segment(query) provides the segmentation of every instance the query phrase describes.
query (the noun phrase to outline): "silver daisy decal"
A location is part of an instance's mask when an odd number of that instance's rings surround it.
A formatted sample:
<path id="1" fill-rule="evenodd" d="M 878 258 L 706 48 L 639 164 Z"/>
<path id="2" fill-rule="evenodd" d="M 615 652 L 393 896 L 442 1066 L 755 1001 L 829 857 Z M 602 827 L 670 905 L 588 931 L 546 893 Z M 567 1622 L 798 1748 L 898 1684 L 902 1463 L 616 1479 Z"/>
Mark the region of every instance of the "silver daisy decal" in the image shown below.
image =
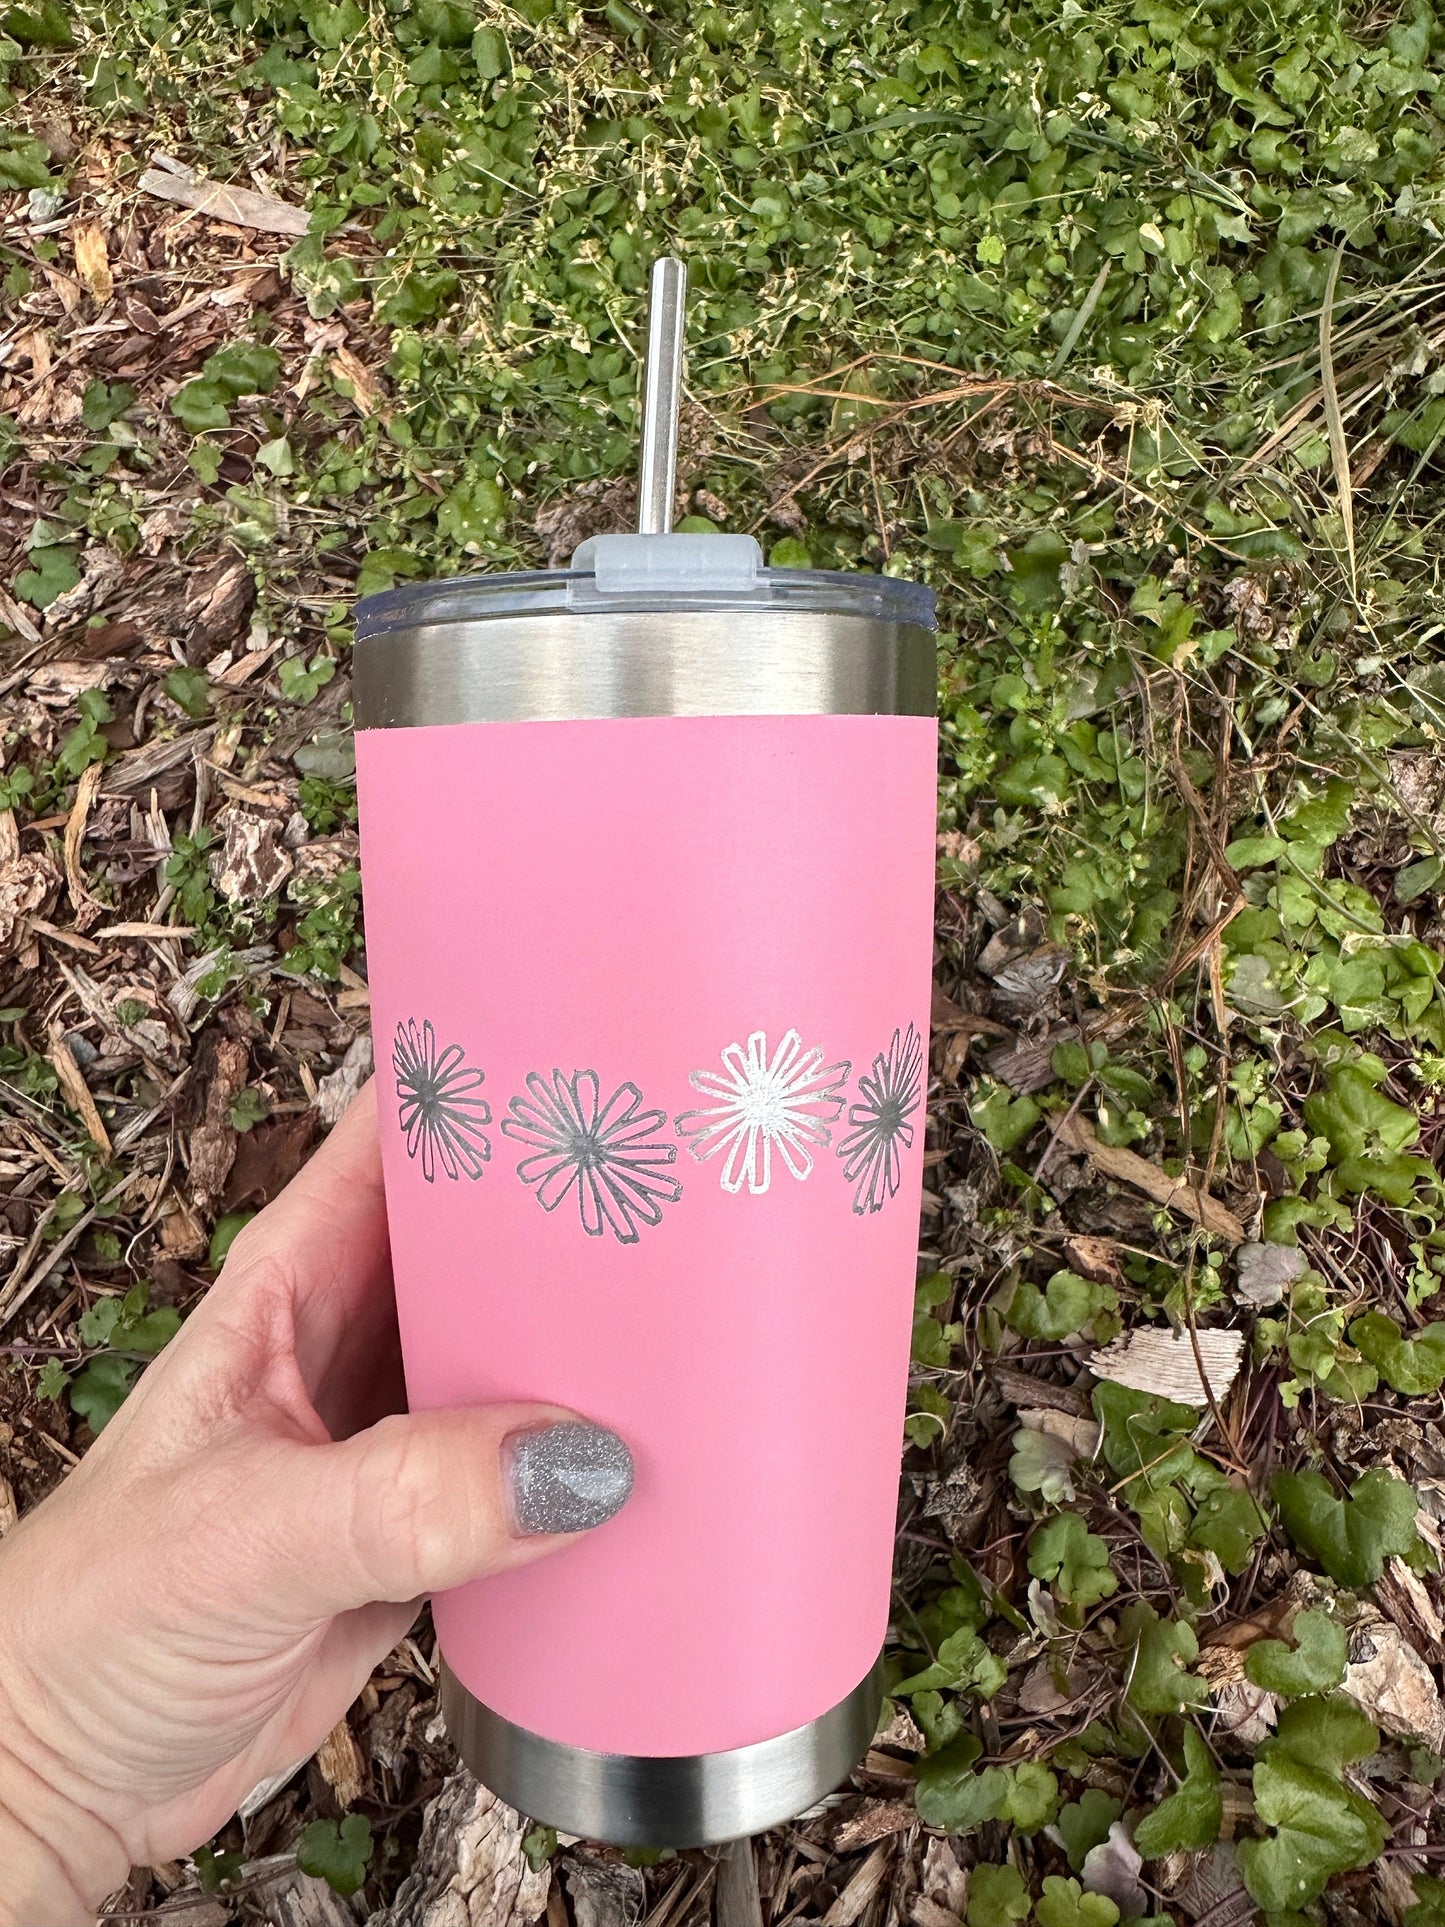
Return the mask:
<path id="1" fill-rule="evenodd" d="M 802 1181 L 813 1171 L 813 1152 L 831 1144 L 831 1127 L 843 1109 L 842 1091 L 852 1068 L 846 1060 L 825 1066 L 821 1046 L 804 1050 L 798 1030 L 789 1028 L 769 1059 L 766 1033 L 756 1030 L 744 1044 L 732 1043 L 720 1053 L 724 1071 L 698 1070 L 689 1077 L 694 1090 L 714 1101 L 707 1107 L 686 1112 L 675 1118 L 676 1128 L 699 1163 L 727 1152 L 721 1173 L 722 1189 L 737 1194 L 744 1184 L 753 1195 L 770 1189 L 774 1146 L 791 1176 Z"/>
<path id="2" fill-rule="evenodd" d="M 849 1130 L 838 1146 L 838 1155 L 845 1160 L 845 1177 L 855 1186 L 853 1210 L 860 1215 L 876 1212 L 898 1191 L 901 1177 L 901 1151 L 912 1147 L 915 1115 L 921 1105 L 924 1059 L 923 1044 L 912 1023 L 905 1034 L 896 1029 L 887 1050 L 874 1058 L 871 1072 L 860 1075 L 857 1086 L 860 1099 L 848 1108 Z"/>
<path id="3" fill-rule="evenodd" d="M 434 1182 L 438 1163 L 449 1179 L 479 1178 L 492 1152 L 483 1127 L 492 1121 L 489 1104 L 478 1094 L 485 1072 L 466 1065 L 463 1047 L 454 1044 L 439 1053 L 433 1023 L 410 1020 L 397 1025 L 392 1055 L 399 1109 L 399 1121 L 409 1157 L 420 1160 L 425 1181 Z"/>
<path id="4" fill-rule="evenodd" d="M 668 1122 L 664 1111 L 644 1108 L 637 1085 L 625 1081 L 602 1103 L 598 1075 L 588 1069 L 569 1076 L 555 1069 L 550 1080 L 535 1072 L 526 1077 L 527 1095 L 513 1097 L 501 1128 L 509 1138 L 533 1150 L 517 1167 L 522 1182 L 533 1187 L 544 1210 L 555 1211 L 575 1191 L 583 1230 L 596 1238 L 609 1229 L 622 1244 L 636 1243 L 641 1225 L 654 1226 L 661 1222 L 662 1205 L 675 1202 L 681 1194 L 681 1183 L 665 1169 L 676 1161 L 677 1146 L 656 1136 Z"/>

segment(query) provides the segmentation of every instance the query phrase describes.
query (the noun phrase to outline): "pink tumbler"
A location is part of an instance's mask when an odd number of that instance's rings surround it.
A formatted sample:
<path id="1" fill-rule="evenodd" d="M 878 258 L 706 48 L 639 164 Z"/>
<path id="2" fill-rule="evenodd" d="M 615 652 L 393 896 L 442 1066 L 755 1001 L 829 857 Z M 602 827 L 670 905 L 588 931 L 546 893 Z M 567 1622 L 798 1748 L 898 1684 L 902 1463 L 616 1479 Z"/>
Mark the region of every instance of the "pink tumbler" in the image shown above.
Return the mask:
<path id="1" fill-rule="evenodd" d="M 769 569 L 749 536 L 669 534 L 682 301 L 681 266 L 664 261 L 654 276 L 640 534 L 592 538 L 562 571 L 456 579 L 370 597 L 358 606 L 355 682 L 367 928 L 387 1199 L 409 1397 L 415 1409 L 526 1397 L 564 1404 L 622 1435 L 637 1465 L 633 1495 L 617 1516 L 547 1560 L 435 1599 L 447 1725 L 476 1776 L 519 1810 L 571 1833 L 622 1844 L 691 1846 L 758 1832 L 805 1809 L 842 1780 L 867 1747 L 878 1717 L 908 1356 L 924 1129 L 935 805 L 933 596 L 890 577 Z"/>

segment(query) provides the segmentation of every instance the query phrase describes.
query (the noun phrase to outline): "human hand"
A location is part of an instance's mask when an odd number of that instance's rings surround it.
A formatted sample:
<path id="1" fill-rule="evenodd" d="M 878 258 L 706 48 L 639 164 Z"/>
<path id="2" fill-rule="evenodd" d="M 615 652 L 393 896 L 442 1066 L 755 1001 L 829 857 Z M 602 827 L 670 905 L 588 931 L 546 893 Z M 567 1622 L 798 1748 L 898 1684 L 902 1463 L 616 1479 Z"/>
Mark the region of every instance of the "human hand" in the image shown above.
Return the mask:
<path id="1" fill-rule="evenodd" d="M 0 1544 L 0 1927 L 77 1927 L 139 1865 L 182 1855 L 213 1835 L 257 1782 L 310 1756 L 414 1618 L 422 1595 L 533 1560 L 616 1511 L 630 1492 L 631 1461 L 620 1439 L 556 1407 L 518 1404 L 404 1415 L 373 1090 L 367 1090 L 286 1192 L 239 1234 L 219 1279 L 65 1483 Z M 579 1438 L 592 1462 L 580 1485 L 568 1476 Z"/>

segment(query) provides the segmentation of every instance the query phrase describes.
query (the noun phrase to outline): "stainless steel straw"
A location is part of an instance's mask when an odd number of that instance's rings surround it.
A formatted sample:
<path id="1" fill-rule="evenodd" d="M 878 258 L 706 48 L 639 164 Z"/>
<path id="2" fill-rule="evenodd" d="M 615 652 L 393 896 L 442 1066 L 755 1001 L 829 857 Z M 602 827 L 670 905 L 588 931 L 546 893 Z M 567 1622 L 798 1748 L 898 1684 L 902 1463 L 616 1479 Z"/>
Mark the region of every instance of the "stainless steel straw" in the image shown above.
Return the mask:
<path id="1" fill-rule="evenodd" d="M 679 259 L 663 256 L 654 263 L 651 280 L 648 353 L 646 361 L 639 485 L 638 530 L 640 534 L 668 534 L 672 527 L 679 412 L 685 332 L 686 267 Z"/>

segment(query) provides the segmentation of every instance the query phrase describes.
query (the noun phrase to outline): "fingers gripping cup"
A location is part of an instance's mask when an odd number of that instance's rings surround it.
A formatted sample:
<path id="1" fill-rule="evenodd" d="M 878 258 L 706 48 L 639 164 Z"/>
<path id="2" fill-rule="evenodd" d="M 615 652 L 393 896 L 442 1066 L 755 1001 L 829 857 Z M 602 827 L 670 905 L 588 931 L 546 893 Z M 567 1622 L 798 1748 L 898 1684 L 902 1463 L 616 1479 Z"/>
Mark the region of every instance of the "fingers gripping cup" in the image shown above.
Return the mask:
<path id="1" fill-rule="evenodd" d="M 367 924 L 389 1218 L 409 1396 L 417 1409 L 523 1397 L 562 1403 L 622 1436 L 634 1455 L 633 1495 L 616 1517 L 544 1561 L 436 1599 L 448 1728 L 479 1779 L 538 1821 L 616 1844 L 691 1845 L 751 1834 L 800 1812 L 843 1779 L 866 1748 L 878 1715 L 921 1185 L 930 968 L 935 748 L 932 594 L 895 578 L 767 569 L 749 536 L 669 534 L 682 309 L 681 266 L 665 261 L 655 274 L 640 533 L 586 541 L 567 570 L 447 581 L 367 598 L 358 608 L 355 687 Z"/>

